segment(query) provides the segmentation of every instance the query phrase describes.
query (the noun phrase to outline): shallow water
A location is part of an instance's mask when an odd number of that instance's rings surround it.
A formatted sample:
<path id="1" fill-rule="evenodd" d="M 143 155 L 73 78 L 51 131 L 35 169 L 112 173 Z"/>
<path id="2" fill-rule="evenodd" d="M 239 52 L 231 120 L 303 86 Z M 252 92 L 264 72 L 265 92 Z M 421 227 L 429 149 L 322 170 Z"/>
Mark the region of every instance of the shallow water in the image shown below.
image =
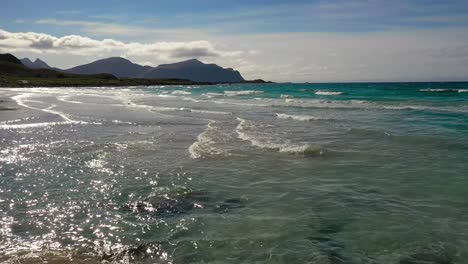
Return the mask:
<path id="1" fill-rule="evenodd" d="M 0 179 L 0 261 L 32 263 L 46 260 L 50 263 L 82 262 L 189 263 L 468 263 L 468 167 L 468 83 L 390 83 L 386 84 L 286 84 L 102 88 L 5 88 L 0 90 Z"/>

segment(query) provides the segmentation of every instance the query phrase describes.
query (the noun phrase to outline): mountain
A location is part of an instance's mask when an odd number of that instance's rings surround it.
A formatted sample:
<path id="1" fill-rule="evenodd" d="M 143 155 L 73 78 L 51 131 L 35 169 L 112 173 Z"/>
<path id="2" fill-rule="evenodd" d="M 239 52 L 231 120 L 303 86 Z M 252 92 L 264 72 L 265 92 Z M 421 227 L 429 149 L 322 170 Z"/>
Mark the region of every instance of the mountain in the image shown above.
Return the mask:
<path id="1" fill-rule="evenodd" d="M 163 64 L 149 70 L 142 75 L 143 78 L 155 79 L 178 78 L 201 82 L 242 82 L 244 80 L 240 73 L 230 68 L 223 68 L 215 64 L 207 64 L 195 59 L 185 61 L 171 64 Z"/>
<path id="2" fill-rule="evenodd" d="M 21 61 L 16 58 L 16 57 L 11 54 L 7 53 L 8 54 L 0 54 L 0 61 L 2 62 L 6 62 L 16 64 L 23 65 Z"/>
<path id="3" fill-rule="evenodd" d="M 68 69 L 63 71 L 68 73 L 81 74 L 90 74 L 107 73 L 112 74 L 120 78 L 134 78 L 157 79 L 184 79 L 199 82 L 242 82 L 244 80 L 239 72 L 229 68 L 227 69 L 221 67 L 215 64 L 207 64 L 195 59 L 185 61 L 171 64 L 164 64 L 154 68 L 149 66 L 143 66 L 132 62 L 126 59 L 119 57 L 113 57 L 111 58 L 103 59 L 87 64 Z"/>
<path id="4" fill-rule="evenodd" d="M 8 75 L 18 77 L 23 77 L 46 78 L 91 78 L 114 79 L 118 79 L 114 76 L 109 74 L 83 75 L 69 74 L 50 68 L 42 68 L 36 69 L 30 68 L 25 65 L 18 59 L 14 56 L 10 54 L 0 54 L 0 75 Z"/>
<path id="5" fill-rule="evenodd" d="M 32 69 L 51 69 L 51 67 L 46 63 L 38 58 L 33 62 L 28 58 L 24 58 L 20 60 L 23 64 L 24 65 Z"/>
<path id="6" fill-rule="evenodd" d="M 63 71 L 68 73 L 81 74 L 87 75 L 92 74 L 107 73 L 112 74 L 120 78 L 134 78 L 138 77 L 151 68 L 152 67 L 147 66 L 143 66 L 135 64 L 128 60 L 120 57 L 112 57 L 106 59 L 98 60 L 91 63 L 71 68 Z"/>
<path id="7" fill-rule="evenodd" d="M 239 72 L 230 68 L 223 68 L 215 64 L 206 64 L 196 59 L 189 60 L 170 64 L 163 64 L 156 67 L 144 66 L 134 63 L 124 58 L 118 57 L 110 57 L 112 58 L 102 59 L 86 64 L 63 70 L 52 68 L 40 59 L 36 59 L 33 63 L 28 57 L 21 60 L 24 65 L 32 69 L 54 69 L 66 73 L 82 75 L 107 74 L 111 74 L 119 78 L 133 78 L 156 79 L 182 79 L 197 82 L 224 83 L 243 82 L 245 81 Z"/>
<path id="8" fill-rule="evenodd" d="M 36 68 L 33 66 L 35 66 L 33 62 L 28 58 L 24 58 L 19 60 L 23 63 L 22 64 L 29 68 Z"/>

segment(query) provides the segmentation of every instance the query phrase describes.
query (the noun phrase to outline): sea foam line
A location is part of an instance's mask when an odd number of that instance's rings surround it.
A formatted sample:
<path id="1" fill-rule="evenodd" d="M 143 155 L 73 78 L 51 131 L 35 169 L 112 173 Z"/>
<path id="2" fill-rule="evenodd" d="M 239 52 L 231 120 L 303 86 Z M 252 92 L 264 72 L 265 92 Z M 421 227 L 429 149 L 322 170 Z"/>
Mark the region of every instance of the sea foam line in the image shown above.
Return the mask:
<path id="1" fill-rule="evenodd" d="M 18 95 L 12 97 L 13 100 L 19 105 L 23 107 L 44 112 L 59 116 L 65 121 L 59 122 L 45 122 L 37 123 L 15 124 L 6 124 L 0 125 L 0 129 L 16 129 L 29 128 L 44 127 L 56 125 L 71 124 L 90 124 L 87 122 L 74 120 L 64 113 L 52 109 L 57 105 L 52 105 L 47 108 L 43 109 L 30 106 L 25 103 L 25 98 L 29 98 L 35 96 L 32 94 L 22 94 Z"/>
<path id="2" fill-rule="evenodd" d="M 255 90 L 245 90 L 241 91 L 224 91 L 224 94 L 228 96 L 236 96 L 249 95 L 260 94 L 264 93 L 263 91 Z"/>
<path id="3" fill-rule="evenodd" d="M 324 91 L 318 90 L 320 91 L 316 91 L 315 94 L 318 95 L 334 96 L 341 95 L 343 94 L 343 92 L 329 91 Z"/>
<path id="4" fill-rule="evenodd" d="M 312 121 L 323 120 L 323 119 L 318 117 L 307 115 L 292 115 L 281 113 L 276 113 L 277 118 L 282 119 L 288 120 L 305 121 Z"/>

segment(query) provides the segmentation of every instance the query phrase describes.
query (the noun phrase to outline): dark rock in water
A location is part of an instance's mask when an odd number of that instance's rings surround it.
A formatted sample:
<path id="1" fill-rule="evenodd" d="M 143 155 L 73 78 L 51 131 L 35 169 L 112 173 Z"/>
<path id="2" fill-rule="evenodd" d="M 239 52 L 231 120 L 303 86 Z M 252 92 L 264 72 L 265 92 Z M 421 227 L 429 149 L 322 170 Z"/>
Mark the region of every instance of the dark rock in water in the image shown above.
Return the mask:
<path id="1" fill-rule="evenodd" d="M 232 198 L 224 201 L 223 203 L 216 205 L 214 211 L 218 213 L 225 213 L 233 209 L 244 208 L 245 206 L 245 201 L 242 199 L 236 198 Z"/>
<path id="2" fill-rule="evenodd" d="M 406 257 L 400 259 L 399 264 L 451 264 L 455 263 L 453 257 L 446 253 L 436 252 L 419 252 L 421 253 L 416 253 Z"/>

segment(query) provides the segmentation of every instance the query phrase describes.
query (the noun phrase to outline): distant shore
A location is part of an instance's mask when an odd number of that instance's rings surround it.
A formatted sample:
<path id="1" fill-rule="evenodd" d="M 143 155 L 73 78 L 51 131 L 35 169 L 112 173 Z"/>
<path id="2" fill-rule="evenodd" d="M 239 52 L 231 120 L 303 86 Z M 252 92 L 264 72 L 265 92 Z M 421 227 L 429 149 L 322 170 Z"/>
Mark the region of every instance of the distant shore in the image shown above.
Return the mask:
<path id="1" fill-rule="evenodd" d="M 85 78 L 84 76 L 69 78 L 58 78 L 30 77 L 6 75 L 0 75 L 0 87 L 10 87 L 14 88 L 23 87 L 27 88 L 28 87 L 105 87 L 143 86 L 164 85 L 214 85 L 222 83 L 200 82 L 196 82 L 188 80 L 178 79 L 145 79 L 123 78 L 120 79 L 116 78 L 106 78 L 90 76 Z M 227 83 L 230 84 L 266 83 L 272 83 L 262 80 L 254 80 L 250 81 L 246 81 L 237 83 Z"/>

